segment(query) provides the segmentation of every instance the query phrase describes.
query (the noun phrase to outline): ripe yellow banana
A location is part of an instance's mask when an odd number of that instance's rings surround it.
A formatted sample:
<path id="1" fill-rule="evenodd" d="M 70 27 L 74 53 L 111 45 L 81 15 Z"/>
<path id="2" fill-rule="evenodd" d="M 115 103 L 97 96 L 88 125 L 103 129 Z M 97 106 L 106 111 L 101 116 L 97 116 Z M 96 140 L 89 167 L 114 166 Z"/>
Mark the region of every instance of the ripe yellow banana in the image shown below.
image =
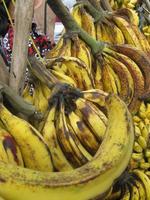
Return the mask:
<path id="1" fill-rule="evenodd" d="M 0 105 L 0 120 L 2 121 L 6 128 L 13 137 L 15 140 L 17 144 L 20 149 L 24 162 L 25 166 L 29 168 L 44 171 L 52 171 L 53 169 L 51 160 L 51 156 L 47 146 L 45 143 L 43 138 L 39 132 L 26 121 L 17 117 L 12 114 L 1 104 Z"/>
<path id="2" fill-rule="evenodd" d="M 135 186 L 137 187 L 139 194 L 139 199 L 142 200 L 146 200 L 146 195 L 144 186 L 142 182 L 136 179 L 135 182 Z"/>
<path id="3" fill-rule="evenodd" d="M 78 98 L 75 103 L 77 107 L 78 108 L 74 111 L 78 114 L 79 114 L 80 118 L 84 120 L 86 123 L 91 129 L 93 133 L 99 142 L 101 143 L 105 134 L 106 127 L 107 121 L 107 119 L 105 115 L 99 112 L 99 113 L 94 109 L 94 105 L 87 101 L 81 98 Z"/>
<path id="4" fill-rule="evenodd" d="M 41 200 L 47 200 L 50 198 L 53 200 L 60 200 L 60 194 L 62 200 L 75 200 L 79 199 L 81 200 L 92 199 L 98 197 L 98 196 L 104 199 L 104 194 L 106 197 L 106 193 L 112 185 L 114 181 L 119 177 L 126 168 L 128 164 L 132 151 L 134 138 L 134 134 L 132 121 L 131 116 L 127 109 L 126 105 L 116 96 L 109 96 L 106 101 L 108 111 L 109 121 L 104 140 L 99 149 L 95 157 L 89 162 L 85 165 L 78 169 L 72 171 L 55 173 L 55 172 L 44 173 L 39 171 L 34 171 L 29 169 L 25 169 L 20 167 L 13 167 L 0 162 L 0 176 L 1 180 L 0 185 L 0 194 L 5 198 L 13 200 L 34 200 L 32 199 Z"/>
<path id="5" fill-rule="evenodd" d="M 138 188 L 136 186 L 132 185 L 131 187 L 130 200 L 139 200 L 140 197 L 139 194 Z"/>
<path id="6" fill-rule="evenodd" d="M 134 93 L 134 83 L 131 75 L 126 66 L 118 60 L 114 58 L 109 55 L 106 54 L 105 57 L 105 59 L 109 66 L 111 66 L 111 67 L 119 77 L 120 83 L 121 84 L 121 88 L 118 92 L 119 96 L 125 101 L 128 106 L 132 100 Z"/>
<path id="7" fill-rule="evenodd" d="M 150 62 L 146 54 L 144 54 L 144 52 L 136 48 L 126 45 L 124 46 L 125 45 L 115 45 L 110 47 L 108 47 L 115 51 L 117 51 L 117 52 L 125 55 L 131 59 L 137 64 L 143 75 L 145 83 L 144 81 L 144 90 L 142 94 L 141 93 L 141 97 L 139 97 L 141 100 L 146 99 L 150 92 L 150 72 L 149 68 L 150 66 Z"/>
<path id="8" fill-rule="evenodd" d="M 92 90 L 81 91 L 81 95 L 83 95 L 83 98 L 88 100 L 89 101 L 93 102 L 97 104 L 102 107 L 105 106 L 105 102 L 106 98 L 108 95 L 109 94 L 101 90 L 95 89 L 90 89 Z"/>
<path id="9" fill-rule="evenodd" d="M 80 27 L 82 27 L 82 21 L 80 7 L 81 9 L 82 5 L 78 5 L 74 6 L 71 13 L 73 17 Z"/>
<path id="10" fill-rule="evenodd" d="M 59 145 L 56 130 L 55 123 L 57 123 L 56 117 L 57 103 L 54 103 L 51 107 L 47 117 L 46 120 L 45 124 L 42 130 L 42 134 L 50 150 L 54 167 L 57 171 L 68 171 L 72 169 L 72 167 L 69 163 L 61 149 Z"/>
<path id="11" fill-rule="evenodd" d="M 96 39 L 96 33 L 95 29 L 94 20 L 90 14 L 86 12 L 86 10 L 82 8 L 80 12 L 81 12 L 81 18 L 82 28 L 90 35 L 95 39 Z"/>
<path id="12" fill-rule="evenodd" d="M 0 127 L 0 146 L 1 152 L 0 157 L 1 161 L 3 161 L 7 163 L 12 163 L 10 164 L 14 165 L 24 166 L 24 164 L 22 156 L 20 150 L 13 137 L 4 129 L 1 129 Z"/>
<path id="13" fill-rule="evenodd" d="M 80 119 L 80 117 L 73 111 L 68 114 L 69 122 L 74 131 L 82 144 L 87 150 L 87 151 L 93 155 L 95 154 L 99 146 L 99 144 L 94 135 L 91 131 L 86 125 L 82 119 Z"/>
<path id="14" fill-rule="evenodd" d="M 150 199 L 150 188 L 149 190 L 150 186 L 150 180 L 147 175 L 143 172 L 137 169 L 138 170 L 134 170 L 133 172 L 142 183 L 144 186 L 145 191 L 146 195 L 146 198 L 147 200 Z"/>
<path id="15" fill-rule="evenodd" d="M 104 62 L 106 63 L 102 66 L 102 80 L 104 92 L 105 91 L 109 93 L 119 94 L 118 88 L 116 83 L 115 80 L 115 79 L 112 73 L 111 72 L 111 68 L 108 63 Z"/>
<path id="16" fill-rule="evenodd" d="M 81 60 L 85 63 L 87 68 L 90 73 L 92 69 L 92 55 L 91 51 L 88 47 L 82 40 L 77 37 L 76 36 L 73 40 L 71 50 L 71 56 L 74 57 L 75 57 Z"/>
<path id="17" fill-rule="evenodd" d="M 126 186 L 126 189 L 124 194 L 122 198 L 120 199 L 123 200 L 130 200 L 131 198 L 131 194 L 129 190 L 128 186 Z"/>
<path id="18" fill-rule="evenodd" d="M 141 49 L 141 46 L 139 41 L 133 29 L 132 28 L 132 27 L 128 21 L 122 17 L 118 16 L 115 16 L 114 14 L 113 18 L 114 22 L 122 32 L 124 36 L 125 40 L 125 43 L 130 44 L 140 49 Z"/>
<path id="19" fill-rule="evenodd" d="M 38 111 L 42 113 L 45 113 L 48 108 L 48 100 L 44 95 L 42 89 L 41 83 L 38 81 L 36 83 L 35 81 L 34 88 L 34 99 L 33 103 Z"/>
<path id="20" fill-rule="evenodd" d="M 58 117 L 58 121 L 56 125 L 56 130 L 59 143 L 62 150 L 67 159 L 71 164 L 74 168 L 77 167 L 81 166 L 88 161 L 81 152 L 78 147 L 76 143 L 76 141 L 74 141 L 73 135 L 69 129 L 67 124 L 66 117 L 64 112 L 65 112 L 64 104 L 65 103 L 61 102 L 61 107 L 57 117 Z"/>
<path id="21" fill-rule="evenodd" d="M 144 90 L 144 77 L 142 73 L 142 69 L 137 65 L 138 64 L 131 59 L 134 57 L 131 57 L 131 58 L 115 51 L 111 51 L 109 48 L 105 48 L 105 52 L 124 64 L 130 73 L 134 81 L 134 94 L 131 102 L 129 106 L 130 111 L 134 113 L 138 111 L 141 103 L 142 102 L 138 100 L 138 97 L 143 94 Z"/>

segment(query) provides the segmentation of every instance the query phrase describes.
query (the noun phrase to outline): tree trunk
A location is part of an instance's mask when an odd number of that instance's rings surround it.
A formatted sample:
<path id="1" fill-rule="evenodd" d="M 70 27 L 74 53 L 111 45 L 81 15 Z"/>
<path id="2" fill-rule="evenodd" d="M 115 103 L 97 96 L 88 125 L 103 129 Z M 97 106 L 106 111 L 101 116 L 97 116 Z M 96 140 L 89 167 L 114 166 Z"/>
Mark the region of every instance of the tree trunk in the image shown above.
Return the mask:
<path id="1" fill-rule="evenodd" d="M 33 15 L 33 7 L 34 1 L 32 0 L 17 0 L 16 2 L 15 15 L 15 19 L 14 36 L 13 51 L 12 64 L 11 68 L 9 84 L 16 92 L 17 93 L 21 95 L 24 84 L 26 67 L 27 65 L 28 45 L 29 36 L 31 28 L 32 19 Z"/>

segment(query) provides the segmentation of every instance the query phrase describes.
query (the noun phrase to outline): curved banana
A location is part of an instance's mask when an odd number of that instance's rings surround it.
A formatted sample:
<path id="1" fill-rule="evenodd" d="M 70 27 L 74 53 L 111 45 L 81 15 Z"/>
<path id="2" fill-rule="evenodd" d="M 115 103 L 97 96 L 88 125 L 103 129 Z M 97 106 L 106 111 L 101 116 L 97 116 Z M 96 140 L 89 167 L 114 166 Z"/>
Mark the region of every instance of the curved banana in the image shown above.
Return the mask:
<path id="1" fill-rule="evenodd" d="M 115 16 L 114 14 L 113 19 L 114 22 L 122 32 L 124 36 L 125 40 L 126 43 L 129 44 L 130 44 L 140 49 L 141 49 L 141 45 L 131 25 L 127 20 L 120 16 Z"/>
<path id="2" fill-rule="evenodd" d="M 142 183 L 143 184 L 145 189 L 146 197 L 147 200 L 150 199 L 150 188 L 149 190 L 150 186 L 150 180 L 147 175 L 143 172 L 137 169 L 138 170 L 134 170 L 133 172 Z"/>
<path id="3" fill-rule="evenodd" d="M 134 81 L 134 92 L 132 100 L 129 106 L 130 111 L 135 112 L 137 112 L 139 109 L 141 103 L 142 102 L 138 100 L 138 97 L 142 95 L 144 91 L 144 84 L 145 86 L 144 80 L 145 82 L 142 69 L 137 65 L 137 63 L 132 60 L 132 57 L 129 58 L 129 57 L 115 51 L 113 51 L 109 48 L 105 48 L 106 53 L 110 55 L 116 59 L 124 64 L 130 73 Z M 125 45 L 124 48 L 126 48 Z"/>
<path id="4" fill-rule="evenodd" d="M 81 95 L 83 95 L 83 98 L 88 100 L 89 101 L 93 102 L 97 104 L 102 107 L 105 106 L 105 102 L 106 98 L 108 95 L 109 94 L 103 91 L 104 90 L 94 89 L 90 89 L 92 90 L 81 91 Z"/>
<path id="5" fill-rule="evenodd" d="M 150 69 L 150 63 L 149 59 L 145 53 L 144 55 L 144 52 L 134 47 L 133 47 L 126 45 L 114 45 L 108 48 L 110 48 L 111 49 L 118 52 L 118 53 L 125 54 L 123 55 L 127 56 L 135 62 L 138 66 L 143 75 L 145 83 L 144 81 L 144 90 L 141 95 L 140 99 L 146 98 L 147 96 L 148 94 L 149 96 L 150 90 L 150 72 L 149 67 Z"/>
<path id="6" fill-rule="evenodd" d="M 137 187 L 139 194 L 139 199 L 142 200 L 146 200 L 146 195 L 144 186 L 142 182 L 136 179 L 135 182 L 135 186 Z"/>
<path id="7" fill-rule="evenodd" d="M 74 131 L 76 135 L 79 139 L 82 144 L 87 150 L 87 151 L 93 155 L 95 154 L 99 146 L 99 144 L 95 137 L 88 127 L 86 125 L 82 119 L 74 112 L 73 111 L 69 113 L 68 114 L 69 122 Z"/>
<path id="8" fill-rule="evenodd" d="M 56 117 L 57 103 L 55 102 L 51 107 L 47 117 L 46 120 L 45 124 L 42 130 L 42 134 L 44 139 L 48 146 L 50 150 L 54 167 L 57 171 L 68 171 L 72 169 L 72 167 L 69 163 L 61 149 L 59 145 L 56 130 L 55 123 L 57 123 Z"/>
<path id="9" fill-rule="evenodd" d="M 0 163 L 0 194 L 5 198 L 13 200 L 34 200 L 32 199 L 41 200 L 47 200 L 50 198 L 53 200 L 60 200 L 60 194 L 62 200 L 74 200 L 78 199 L 83 200 L 99 197 L 103 198 L 104 197 L 116 178 L 118 178 L 126 168 L 128 164 L 132 151 L 134 138 L 134 134 L 132 121 L 131 116 L 127 109 L 126 105 L 117 97 L 112 95 L 107 98 L 106 103 L 108 111 L 109 121 L 104 140 L 103 141 L 95 157 L 89 162 L 85 165 L 78 169 L 72 171 L 55 173 L 53 172 L 48 173 L 26 169 L 20 167 L 16 167 Z"/>
<path id="10" fill-rule="evenodd" d="M 12 114 L 1 104 L 0 105 L 0 120 L 2 121 L 6 128 L 9 132 L 14 138 L 21 151 L 25 166 L 31 169 L 34 169 L 44 171 L 52 171 L 53 169 L 50 152 L 49 151 L 47 146 L 45 143 L 43 138 L 39 132 L 26 121 L 17 117 Z"/>
<path id="11" fill-rule="evenodd" d="M 0 156 L 1 161 L 3 161 L 7 163 L 12 163 L 10 164 L 15 165 L 24 166 L 24 164 L 23 160 L 22 155 L 19 148 L 14 139 L 5 129 L 1 129 L 0 127 L 0 147 L 1 151 Z"/>
<path id="12" fill-rule="evenodd" d="M 98 113 L 94 108 L 94 105 L 87 101 L 81 98 L 78 98 L 75 103 L 77 107 L 75 111 L 80 117 L 82 119 L 86 122 L 86 123 L 91 129 L 93 133 L 99 142 L 101 143 L 105 134 L 107 122 L 107 119 L 105 115 L 101 112 Z"/>
<path id="13" fill-rule="evenodd" d="M 134 83 L 131 75 L 126 66 L 118 60 L 114 58 L 109 55 L 106 54 L 105 57 L 105 59 L 109 66 L 111 66 L 111 67 L 115 72 L 116 73 L 118 74 L 121 86 L 121 88 L 118 95 L 125 101 L 128 106 L 132 100 L 134 92 Z"/>

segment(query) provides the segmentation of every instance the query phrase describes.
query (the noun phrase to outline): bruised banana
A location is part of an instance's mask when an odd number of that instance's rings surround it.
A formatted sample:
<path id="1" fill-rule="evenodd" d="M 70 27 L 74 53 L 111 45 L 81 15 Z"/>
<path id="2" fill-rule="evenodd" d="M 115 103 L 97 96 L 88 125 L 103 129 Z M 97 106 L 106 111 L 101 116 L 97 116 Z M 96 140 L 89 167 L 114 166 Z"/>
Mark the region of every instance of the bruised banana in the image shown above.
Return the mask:
<path id="1" fill-rule="evenodd" d="M 118 74 L 121 86 L 121 88 L 118 94 L 120 97 L 121 98 L 125 101 L 128 106 L 132 100 L 134 93 L 134 83 L 131 75 L 129 71 L 125 65 L 121 62 L 118 60 L 114 58 L 109 55 L 105 54 L 105 59 L 109 66 L 114 70 L 116 74 Z"/>
<path id="2" fill-rule="evenodd" d="M 135 62 L 138 66 L 140 70 L 141 71 L 144 78 L 144 90 L 139 98 L 142 100 L 148 96 L 150 92 L 150 72 L 149 68 L 150 66 L 150 62 L 148 56 L 140 50 L 134 47 L 133 47 L 126 45 L 112 45 L 114 46 L 109 46 L 110 49 L 119 53 L 123 54 L 128 57 Z"/>
<path id="3" fill-rule="evenodd" d="M 71 50 L 71 56 L 74 57 L 78 58 L 83 61 L 86 65 L 88 69 L 89 72 L 91 72 L 92 68 L 92 55 L 89 48 L 88 47 L 82 40 L 77 37 L 75 38 L 74 38 L 72 43 Z"/>
<path id="4" fill-rule="evenodd" d="M 62 56 L 63 57 L 56 58 L 53 63 L 53 64 L 58 63 L 60 63 L 66 66 L 67 70 L 67 72 L 66 73 L 62 72 L 63 73 L 51 69 L 52 73 L 58 78 L 58 80 L 68 83 L 72 85 L 81 89 L 81 90 L 85 90 L 94 88 L 94 83 L 93 78 L 89 70 L 83 61 L 79 59 L 74 57 Z M 70 78 L 72 81 L 73 79 L 72 84 L 71 83 Z M 74 85 L 73 83 L 74 81 Z M 67 78 L 64 78 L 65 77 Z"/>
<path id="5" fill-rule="evenodd" d="M 60 147 L 57 136 L 55 124 L 56 122 L 56 117 L 57 103 L 55 102 L 51 107 L 49 112 L 44 126 L 42 132 L 43 137 L 48 146 L 50 150 L 54 167 L 57 171 L 68 171 L 72 169 L 72 167 L 69 163 Z"/>
<path id="6" fill-rule="evenodd" d="M 140 49 L 141 49 L 141 45 L 140 42 L 137 37 L 131 25 L 127 20 L 120 16 L 115 16 L 114 14 L 113 19 L 114 22 L 122 32 L 124 36 L 125 40 L 125 43 L 130 44 Z"/>
<path id="7" fill-rule="evenodd" d="M 95 106 L 86 100 L 82 98 L 78 98 L 75 103 L 76 104 L 76 108 L 75 113 L 79 115 L 81 119 L 83 119 L 90 128 L 92 131 L 97 140 L 101 143 L 105 134 L 107 123 L 107 119 L 105 115 L 99 110 L 99 114 L 97 111 L 94 107 Z"/>
<path id="8" fill-rule="evenodd" d="M 24 164 L 22 156 L 20 150 L 13 137 L 5 130 L 1 128 L 0 129 L 0 160 L 6 163 L 11 163 L 9 164 L 15 165 L 24 166 Z"/>
<path id="9" fill-rule="evenodd" d="M 96 152 L 99 146 L 99 144 L 95 137 L 88 127 L 86 125 L 82 119 L 80 119 L 80 117 L 73 111 L 68 114 L 69 122 L 76 135 L 79 139 L 81 143 L 87 150 L 91 155 L 94 155 Z"/>
<path id="10" fill-rule="evenodd" d="M 53 169 L 51 158 L 51 155 L 47 145 L 45 143 L 43 138 L 39 132 L 26 121 L 17 117 L 12 114 L 1 104 L 0 105 L 0 119 L 6 128 L 13 137 L 15 140 L 17 144 L 20 149 L 23 159 L 25 166 L 31 169 L 34 169 L 44 171 L 52 171 Z"/>
<path id="11" fill-rule="evenodd" d="M 92 199 L 98 197 L 104 199 L 106 193 L 111 187 L 115 180 L 120 176 L 127 166 L 131 156 L 134 138 L 134 134 L 132 121 L 131 116 L 127 109 L 126 105 L 117 97 L 112 95 L 107 98 L 106 103 L 108 111 L 109 121 L 104 140 L 101 145 L 97 152 L 96 156 L 89 162 L 80 168 L 71 171 L 65 172 L 53 173 L 55 172 L 45 172 L 35 171 L 18 167 L 7 165 L 3 163 L 0 163 L 0 194 L 5 198 L 13 200 L 31 200 L 35 199 L 40 200 L 47 200 L 50 198 L 53 200 L 60 200 L 60 193 L 62 200 L 74 200 L 78 199 L 83 200 Z"/>
<path id="12" fill-rule="evenodd" d="M 144 77 L 142 68 L 139 68 L 138 64 L 133 60 L 132 61 L 132 57 L 124 56 L 126 55 L 117 52 L 107 48 L 104 51 L 108 54 L 110 55 L 120 62 L 124 64 L 130 73 L 134 82 L 134 92 L 132 100 L 129 106 L 130 111 L 133 112 L 137 112 L 138 108 L 139 109 L 141 103 L 142 102 L 138 100 L 138 97 L 143 94 L 144 90 Z"/>
<path id="13" fill-rule="evenodd" d="M 56 127 L 57 135 L 60 146 L 66 157 L 69 161 L 73 167 L 77 167 L 81 166 L 86 163 L 87 163 L 88 160 L 87 157 L 85 157 L 78 146 L 77 140 L 76 139 L 73 134 L 72 130 L 69 129 L 66 118 L 64 111 L 65 112 L 64 104 L 65 103 L 61 102 L 60 109 L 58 116 L 58 121 Z"/>

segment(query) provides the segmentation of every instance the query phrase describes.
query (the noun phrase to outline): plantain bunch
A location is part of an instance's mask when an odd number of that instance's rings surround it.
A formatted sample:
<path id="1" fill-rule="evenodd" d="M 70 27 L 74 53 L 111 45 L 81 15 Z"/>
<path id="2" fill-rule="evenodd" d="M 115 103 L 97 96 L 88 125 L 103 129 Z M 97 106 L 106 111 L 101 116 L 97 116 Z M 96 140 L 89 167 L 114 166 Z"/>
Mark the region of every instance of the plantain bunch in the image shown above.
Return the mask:
<path id="1" fill-rule="evenodd" d="M 112 8 L 115 10 L 122 8 L 127 8 L 134 9 L 136 5 L 138 2 L 138 0 L 109 0 L 109 2 Z"/>
<path id="2" fill-rule="evenodd" d="M 99 40 L 107 42 L 113 44 L 128 44 L 137 47 L 137 48 L 142 50 L 149 55 L 150 51 L 150 46 L 145 36 L 140 30 L 138 27 L 139 25 L 139 17 L 136 11 L 128 8 L 122 8 L 115 11 L 110 12 L 104 11 L 101 7 L 101 11 L 100 11 L 96 8 L 89 3 L 85 3 L 84 1 L 79 4 L 75 5 L 72 12 L 72 15 L 76 21 L 79 25 L 81 27 L 89 34 L 94 38 L 99 41 Z M 92 6 L 92 10 L 89 8 Z M 95 12 L 93 11 L 95 8 Z"/>
<path id="3" fill-rule="evenodd" d="M 132 118 L 126 105 L 120 98 L 113 94 L 109 95 L 99 90 L 80 91 L 66 84 L 58 84 L 52 89 L 51 97 L 49 101 L 49 107 L 46 119 L 44 119 L 44 123 L 40 133 L 31 124 L 13 114 L 2 103 L 0 104 L 0 122 L 1 122 L 3 135 L 2 140 L 7 143 L 9 138 L 13 137 L 14 142 L 1 145 L 6 150 L 0 154 L 0 177 L 1 177 L 0 194 L 2 197 L 10 200 L 38 199 L 48 200 L 49 198 L 59 200 L 60 199 L 60 193 L 63 200 L 72 199 L 93 199 L 93 198 L 98 198 L 106 199 L 109 196 L 115 183 L 115 181 L 123 172 L 126 168 L 128 164 L 131 156 L 134 142 L 134 127 L 133 128 Z M 14 156 L 17 161 L 18 155 L 23 155 L 19 157 L 21 161 L 20 166 L 16 166 L 16 163 L 5 161 L 6 154 L 10 151 L 9 155 Z M 18 154 L 19 151 L 14 151 L 14 143 L 16 148 L 20 149 L 20 154 Z M 12 155 L 10 154 L 12 149 L 14 151 Z M 13 149 L 8 146 L 12 144 Z"/>

